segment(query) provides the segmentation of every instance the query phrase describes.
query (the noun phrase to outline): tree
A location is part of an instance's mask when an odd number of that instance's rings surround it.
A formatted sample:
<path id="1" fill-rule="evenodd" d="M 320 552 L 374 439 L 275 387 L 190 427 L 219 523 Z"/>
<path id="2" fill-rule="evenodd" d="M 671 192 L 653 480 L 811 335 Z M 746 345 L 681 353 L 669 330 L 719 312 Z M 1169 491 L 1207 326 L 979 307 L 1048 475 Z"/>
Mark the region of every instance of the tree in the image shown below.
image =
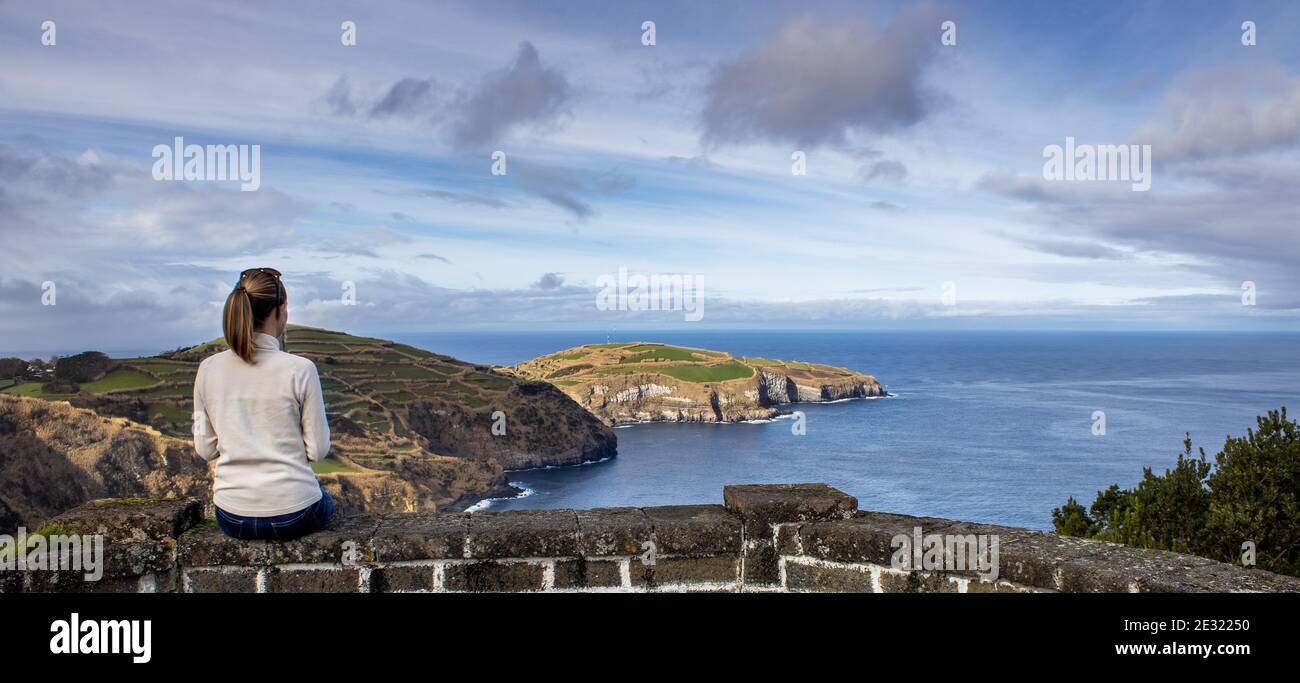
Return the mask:
<path id="1" fill-rule="evenodd" d="M 0 358 L 0 379 L 14 379 L 23 377 L 27 370 L 28 362 L 16 357 Z"/>
<path id="2" fill-rule="evenodd" d="M 1208 482 L 1211 492 L 1211 504 L 1206 517 L 1206 530 L 1214 542 L 1215 555 L 1226 557 L 1241 557 L 1244 542 L 1255 544 L 1258 566 L 1282 573 L 1300 576 L 1300 504 L 1296 501 L 1300 493 L 1300 441 L 1295 420 L 1288 421 L 1284 407 L 1280 412 L 1272 411 L 1265 417 L 1257 418 L 1257 430 L 1248 430 L 1246 437 L 1228 438 L 1222 452 L 1217 456 L 1218 465 Z"/>
<path id="3" fill-rule="evenodd" d="M 1052 511 L 1053 525 L 1057 532 L 1064 535 L 1080 537 L 1091 537 L 1100 529 L 1080 503 L 1077 503 L 1073 497 L 1069 497 L 1065 505 Z"/>
<path id="4" fill-rule="evenodd" d="M 1098 493 L 1087 514 L 1071 496 L 1063 507 L 1052 510 L 1053 528 L 1062 535 L 1104 539 L 1135 546 L 1196 554 L 1227 562 L 1240 562 L 1247 541 L 1255 546 L 1257 567 L 1300 576 L 1300 438 L 1295 421 L 1288 421 L 1285 407 L 1257 419 L 1258 428 L 1239 438 L 1227 437 L 1223 450 L 1215 456 L 1215 466 L 1208 463 L 1203 449 L 1194 457 L 1190 436 L 1184 440 L 1184 449 L 1173 468 L 1159 475 L 1144 467 L 1142 481 L 1132 489 L 1120 489 L 1116 484 Z"/>
<path id="5" fill-rule="evenodd" d="M 92 382 L 104 376 L 112 368 L 112 362 L 107 355 L 100 352 L 90 351 L 59 359 L 55 365 L 55 378 L 75 383 Z"/>

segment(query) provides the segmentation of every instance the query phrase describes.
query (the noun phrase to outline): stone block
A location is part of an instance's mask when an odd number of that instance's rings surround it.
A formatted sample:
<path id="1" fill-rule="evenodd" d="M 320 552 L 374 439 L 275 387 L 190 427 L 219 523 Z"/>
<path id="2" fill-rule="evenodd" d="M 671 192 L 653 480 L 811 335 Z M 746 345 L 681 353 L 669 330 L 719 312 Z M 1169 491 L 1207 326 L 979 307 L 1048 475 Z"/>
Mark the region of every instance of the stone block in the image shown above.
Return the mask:
<path id="1" fill-rule="evenodd" d="M 875 592 L 870 571 L 866 567 L 847 565 L 839 566 L 786 560 L 785 565 L 786 588 L 793 592 Z"/>
<path id="2" fill-rule="evenodd" d="M 206 525 L 190 530 L 179 538 L 179 562 L 185 567 L 235 565 L 264 566 L 274 564 L 344 563 L 352 564 L 369 552 L 371 540 L 380 523 L 380 517 L 370 514 L 336 515 L 326 529 L 289 541 L 242 541 L 227 536 L 214 525 Z"/>
<path id="3" fill-rule="evenodd" d="M 373 554 L 372 561 L 381 562 L 432 559 L 460 559 L 465 557 L 466 543 L 469 533 L 469 514 L 413 513 L 383 517 L 374 533 L 372 546 Z"/>
<path id="4" fill-rule="evenodd" d="M 180 586 L 184 592 L 203 593 L 257 593 L 259 569 L 249 567 L 220 567 L 218 568 L 201 568 L 184 570 Z"/>
<path id="5" fill-rule="evenodd" d="M 554 589 L 613 588 L 622 586 L 620 562 L 612 560 L 594 560 L 583 558 L 568 560 L 560 560 L 556 562 L 554 577 Z M 632 562 L 634 566 L 639 562 L 634 558 Z"/>
<path id="6" fill-rule="evenodd" d="M 303 568 L 291 568 L 277 567 L 268 572 L 266 592 L 277 593 L 355 593 L 360 591 L 361 569 L 354 567 Z"/>
<path id="7" fill-rule="evenodd" d="M 470 553 L 472 558 L 493 559 L 516 558 L 573 557 L 578 555 L 578 527 L 576 512 L 570 509 L 553 510 L 526 510 L 495 513 L 474 513 L 469 515 Z"/>
<path id="8" fill-rule="evenodd" d="M 651 540 L 651 522 L 641 509 L 630 507 L 618 507 L 575 511 L 579 533 L 579 552 L 585 557 L 603 557 L 623 555 L 635 556 L 644 552 L 643 545 Z"/>
<path id="9" fill-rule="evenodd" d="M 779 582 L 773 525 L 794 522 L 807 522 L 850 518 L 856 509 L 856 499 L 825 484 L 769 484 L 724 486 L 724 503 L 726 508 L 741 517 L 744 531 L 744 580 L 747 584 L 772 585 Z"/>
<path id="10" fill-rule="evenodd" d="M 734 554 L 699 557 L 659 557 L 653 565 L 642 565 L 639 561 L 633 560 L 631 568 L 632 585 L 637 586 L 660 586 L 680 584 L 729 583 L 737 583 L 739 576 L 739 556 Z"/>
<path id="11" fill-rule="evenodd" d="M 371 586 L 372 592 L 394 592 L 431 591 L 435 590 L 434 582 L 435 568 L 432 564 L 421 564 L 417 565 L 386 565 L 373 570 L 371 576 Z"/>
<path id="12" fill-rule="evenodd" d="M 466 592 L 506 592 L 539 591 L 543 588 L 544 568 L 539 564 L 518 562 L 475 561 L 447 565 L 445 569 L 445 587 L 447 591 Z"/>
<path id="13" fill-rule="evenodd" d="M 678 505 L 643 508 L 644 513 L 652 524 L 657 554 L 690 555 L 740 554 L 741 550 L 741 521 L 739 516 L 718 505 Z"/>

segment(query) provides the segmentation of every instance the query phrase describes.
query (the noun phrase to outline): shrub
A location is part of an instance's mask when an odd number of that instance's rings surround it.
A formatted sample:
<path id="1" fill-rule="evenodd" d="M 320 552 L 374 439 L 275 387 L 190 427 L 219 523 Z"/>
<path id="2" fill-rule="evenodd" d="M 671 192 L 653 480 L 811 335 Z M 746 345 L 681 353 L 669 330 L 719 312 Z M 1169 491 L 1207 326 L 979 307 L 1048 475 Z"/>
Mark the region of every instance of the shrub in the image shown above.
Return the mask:
<path id="1" fill-rule="evenodd" d="M 1159 475 L 1145 467 L 1142 481 L 1132 489 L 1120 489 L 1116 484 L 1099 493 L 1087 512 L 1071 497 L 1063 506 L 1052 511 L 1053 525 L 1058 534 L 1108 540 L 1135 546 L 1195 554 L 1226 562 L 1240 562 L 1246 543 L 1254 543 L 1256 567 L 1300 576 L 1300 468 L 1300 438 L 1295 421 L 1288 419 L 1285 407 L 1257 419 L 1257 429 L 1248 429 L 1246 437 L 1228 437 L 1212 468 L 1203 449 L 1194 457 L 1189 436 L 1174 467 Z"/>
<path id="2" fill-rule="evenodd" d="M 55 366 L 55 379 L 79 383 L 92 382 L 104 376 L 112 368 L 112 361 L 102 352 L 89 351 L 64 358 L 60 358 Z"/>

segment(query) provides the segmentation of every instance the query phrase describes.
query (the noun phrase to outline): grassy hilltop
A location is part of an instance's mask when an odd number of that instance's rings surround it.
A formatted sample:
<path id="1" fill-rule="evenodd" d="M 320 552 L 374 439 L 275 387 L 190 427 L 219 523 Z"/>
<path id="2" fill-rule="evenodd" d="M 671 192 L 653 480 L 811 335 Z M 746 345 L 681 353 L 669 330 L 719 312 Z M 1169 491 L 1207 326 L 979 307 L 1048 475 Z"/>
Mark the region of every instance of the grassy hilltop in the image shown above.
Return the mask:
<path id="1" fill-rule="evenodd" d="M 312 359 L 319 371 L 332 433 L 331 457 L 314 466 L 323 483 L 349 507 L 373 510 L 459 508 L 485 497 L 509 493 L 504 470 L 551 465 L 575 464 L 615 455 L 615 434 L 551 385 L 395 342 L 291 325 L 285 350 Z M 111 360 L 101 374 L 82 383 L 29 381 L 0 388 L 0 395 L 64 401 L 101 415 L 120 417 L 152 429 L 169 440 L 190 440 L 193 382 L 199 361 L 226 348 L 221 339 L 151 357 Z M 493 412 L 505 414 L 505 434 L 492 435 Z"/>
<path id="2" fill-rule="evenodd" d="M 609 424 L 655 421 L 694 421 L 721 422 L 771 418 L 778 412 L 776 406 L 789 403 L 826 401 L 884 395 L 876 378 L 846 369 L 821 364 L 754 357 L 736 357 L 724 352 L 656 343 L 630 342 L 580 346 L 515 365 L 510 370 L 520 377 L 550 382 Z"/>

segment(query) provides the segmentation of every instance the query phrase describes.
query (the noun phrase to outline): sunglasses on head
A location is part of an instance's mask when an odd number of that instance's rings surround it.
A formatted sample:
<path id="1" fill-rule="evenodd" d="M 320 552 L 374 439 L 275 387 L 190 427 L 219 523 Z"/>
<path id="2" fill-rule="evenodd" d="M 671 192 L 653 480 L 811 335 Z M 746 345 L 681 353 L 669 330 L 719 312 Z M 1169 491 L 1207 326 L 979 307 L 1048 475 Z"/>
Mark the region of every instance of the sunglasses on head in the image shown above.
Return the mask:
<path id="1" fill-rule="evenodd" d="M 274 277 L 277 281 L 275 306 L 278 308 L 281 302 L 281 286 L 279 281 L 282 276 L 281 272 L 273 268 L 263 267 L 246 269 L 239 274 L 239 281 L 242 282 L 249 273 L 256 272 L 260 272 L 268 274 Z"/>

